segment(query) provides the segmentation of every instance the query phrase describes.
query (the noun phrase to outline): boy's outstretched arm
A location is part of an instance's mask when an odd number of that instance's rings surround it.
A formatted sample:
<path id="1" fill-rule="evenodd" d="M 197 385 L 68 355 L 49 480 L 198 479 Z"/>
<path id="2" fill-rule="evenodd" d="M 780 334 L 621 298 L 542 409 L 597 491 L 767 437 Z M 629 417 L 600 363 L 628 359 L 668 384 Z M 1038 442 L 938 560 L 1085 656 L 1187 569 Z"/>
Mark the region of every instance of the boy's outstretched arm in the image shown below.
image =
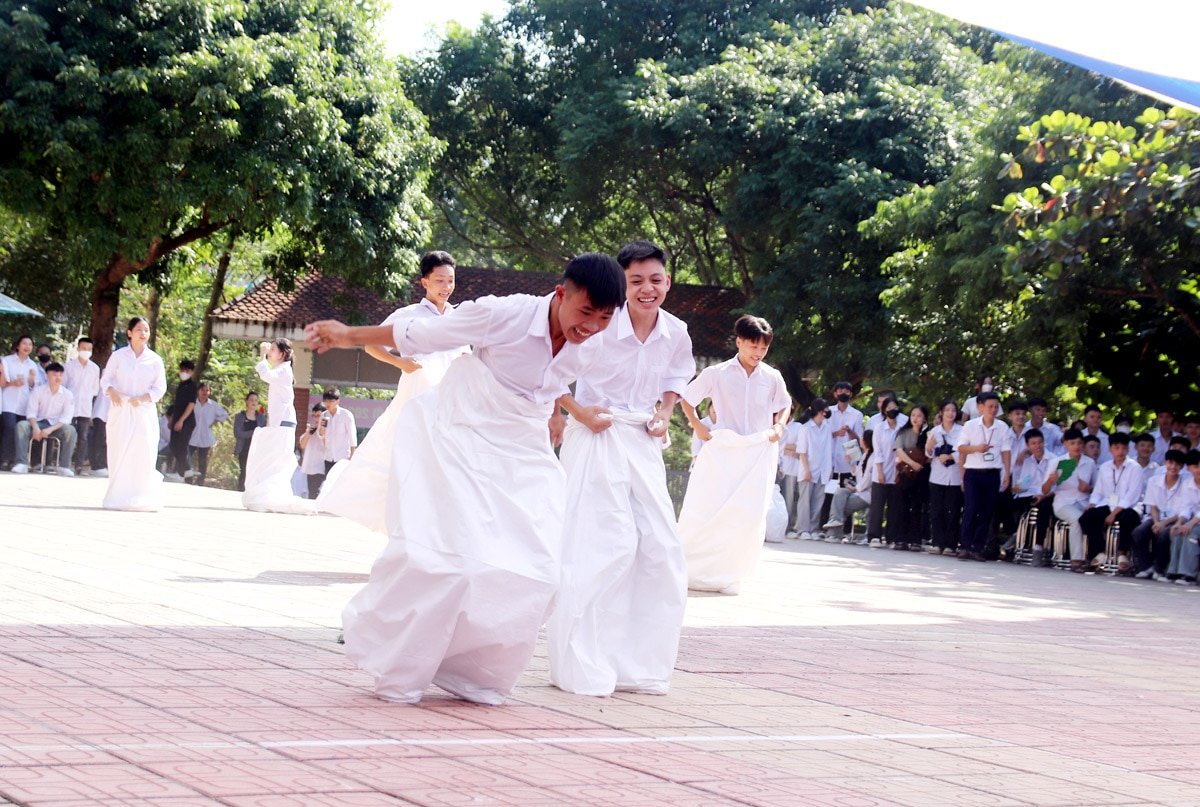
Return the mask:
<path id="1" fill-rule="evenodd" d="M 312 350 L 322 354 L 333 348 L 347 348 L 368 345 L 378 345 L 388 347 L 395 347 L 392 325 L 380 326 L 349 326 L 335 320 L 321 320 L 305 327 L 305 340 Z"/>

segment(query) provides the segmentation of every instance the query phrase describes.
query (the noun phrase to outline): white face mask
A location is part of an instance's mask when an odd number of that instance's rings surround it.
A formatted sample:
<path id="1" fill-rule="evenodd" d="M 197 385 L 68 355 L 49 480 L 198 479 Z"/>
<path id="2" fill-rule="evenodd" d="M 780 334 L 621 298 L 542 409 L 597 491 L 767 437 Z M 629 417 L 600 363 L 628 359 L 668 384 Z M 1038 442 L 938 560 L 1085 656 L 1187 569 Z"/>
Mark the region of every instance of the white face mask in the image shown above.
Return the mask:
<path id="1" fill-rule="evenodd" d="M 178 374 L 181 381 L 186 381 L 192 377 L 192 372 L 187 372 L 182 371 Z"/>
<path id="2" fill-rule="evenodd" d="M 77 356 L 81 361 L 85 361 L 89 360 L 92 354 L 92 351 L 78 351 Z"/>
<path id="3" fill-rule="evenodd" d="M 1123 424 L 1116 427 L 1116 431 L 1120 433 L 1124 433 L 1128 434 L 1131 433 L 1131 426 Z"/>
<path id="4" fill-rule="evenodd" d="M 993 391 L 993 384 L 982 384 L 980 389 L 982 393 L 987 393 Z"/>

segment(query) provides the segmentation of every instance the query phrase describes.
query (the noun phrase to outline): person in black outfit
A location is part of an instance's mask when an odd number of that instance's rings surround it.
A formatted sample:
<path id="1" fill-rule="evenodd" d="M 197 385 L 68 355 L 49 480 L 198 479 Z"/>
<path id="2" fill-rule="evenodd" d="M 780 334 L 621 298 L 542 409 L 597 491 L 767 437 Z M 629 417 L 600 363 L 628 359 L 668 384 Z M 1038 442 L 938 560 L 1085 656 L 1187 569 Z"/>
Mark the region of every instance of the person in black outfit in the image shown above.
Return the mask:
<path id="1" fill-rule="evenodd" d="M 233 429 L 235 440 L 235 453 L 239 466 L 238 491 L 245 491 L 246 465 L 252 437 L 256 428 L 266 427 L 267 423 L 265 414 L 259 410 L 259 398 L 256 392 L 251 391 L 247 395 L 245 401 L 245 410 L 235 415 Z"/>
<path id="2" fill-rule="evenodd" d="M 191 360 L 182 360 L 179 365 L 179 374 L 180 382 L 176 389 L 172 403 L 167 412 L 168 426 L 170 430 L 169 451 L 174 460 L 174 471 L 166 477 L 175 481 L 182 481 L 190 470 L 188 444 L 195 426 L 194 408 L 198 397 L 198 389 L 193 377 L 195 367 Z"/>

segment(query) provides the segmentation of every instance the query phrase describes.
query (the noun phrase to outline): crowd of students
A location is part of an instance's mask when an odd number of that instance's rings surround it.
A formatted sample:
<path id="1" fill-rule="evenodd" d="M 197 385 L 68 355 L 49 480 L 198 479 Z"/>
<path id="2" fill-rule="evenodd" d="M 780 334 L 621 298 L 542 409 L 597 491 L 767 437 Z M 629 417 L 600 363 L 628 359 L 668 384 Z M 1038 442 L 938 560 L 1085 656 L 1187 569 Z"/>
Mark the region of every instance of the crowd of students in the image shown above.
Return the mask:
<path id="1" fill-rule="evenodd" d="M 819 398 L 786 428 L 779 470 L 790 527 L 786 537 L 930 552 L 966 560 L 1013 560 L 1025 548 L 1032 566 L 1059 564 L 1079 574 L 1102 567 L 1123 576 L 1188 584 L 1196 582 L 1200 517 L 1200 415 L 1179 417 L 1164 408 L 1143 430 L 1135 430 L 1133 417 L 1117 413 L 1110 432 L 1103 428 L 1104 414 L 1098 406 L 1088 405 L 1079 421 L 1052 422 L 1045 399 L 999 401 L 990 376 L 982 376 L 961 411 L 955 400 L 944 400 L 935 413 L 923 405 L 912 406 L 906 416 L 892 392 L 878 392 L 870 419 L 852 405 L 853 389 L 846 381 L 834 385 L 832 405 Z M 852 539 L 849 527 L 865 512 L 865 534 Z M 1017 545 L 1023 518 L 1030 538 L 1027 548 Z M 1067 545 L 1056 550 L 1053 535 L 1065 530 Z"/>

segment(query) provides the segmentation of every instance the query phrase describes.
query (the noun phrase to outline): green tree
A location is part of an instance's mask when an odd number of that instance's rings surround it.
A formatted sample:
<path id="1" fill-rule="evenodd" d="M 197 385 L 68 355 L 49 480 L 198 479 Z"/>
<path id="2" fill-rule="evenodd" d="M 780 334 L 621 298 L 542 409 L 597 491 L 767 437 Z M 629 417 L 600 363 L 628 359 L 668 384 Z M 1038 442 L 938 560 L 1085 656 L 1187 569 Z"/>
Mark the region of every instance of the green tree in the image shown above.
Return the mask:
<path id="1" fill-rule="evenodd" d="M 273 234 L 285 243 L 267 268 L 285 282 L 312 265 L 379 289 L 393 288 L 426 238 L 424 187 L 436 148 L 418 111 L 406 100 L 372 30 L 379 8 L 370 0 L 298 0 L 225 3 L 218 0 L 116 0 L 107 3 L 4 0 L 0 10 L 0 198 L 16 214 L 46 222 L 47 230 L 72 243 L 91 282 L 91 332 L 102 359 L 110 348 L 121 287 L 126 279 L 159 265 L 175 251 L 224 231 L 253 242 Z"/>

